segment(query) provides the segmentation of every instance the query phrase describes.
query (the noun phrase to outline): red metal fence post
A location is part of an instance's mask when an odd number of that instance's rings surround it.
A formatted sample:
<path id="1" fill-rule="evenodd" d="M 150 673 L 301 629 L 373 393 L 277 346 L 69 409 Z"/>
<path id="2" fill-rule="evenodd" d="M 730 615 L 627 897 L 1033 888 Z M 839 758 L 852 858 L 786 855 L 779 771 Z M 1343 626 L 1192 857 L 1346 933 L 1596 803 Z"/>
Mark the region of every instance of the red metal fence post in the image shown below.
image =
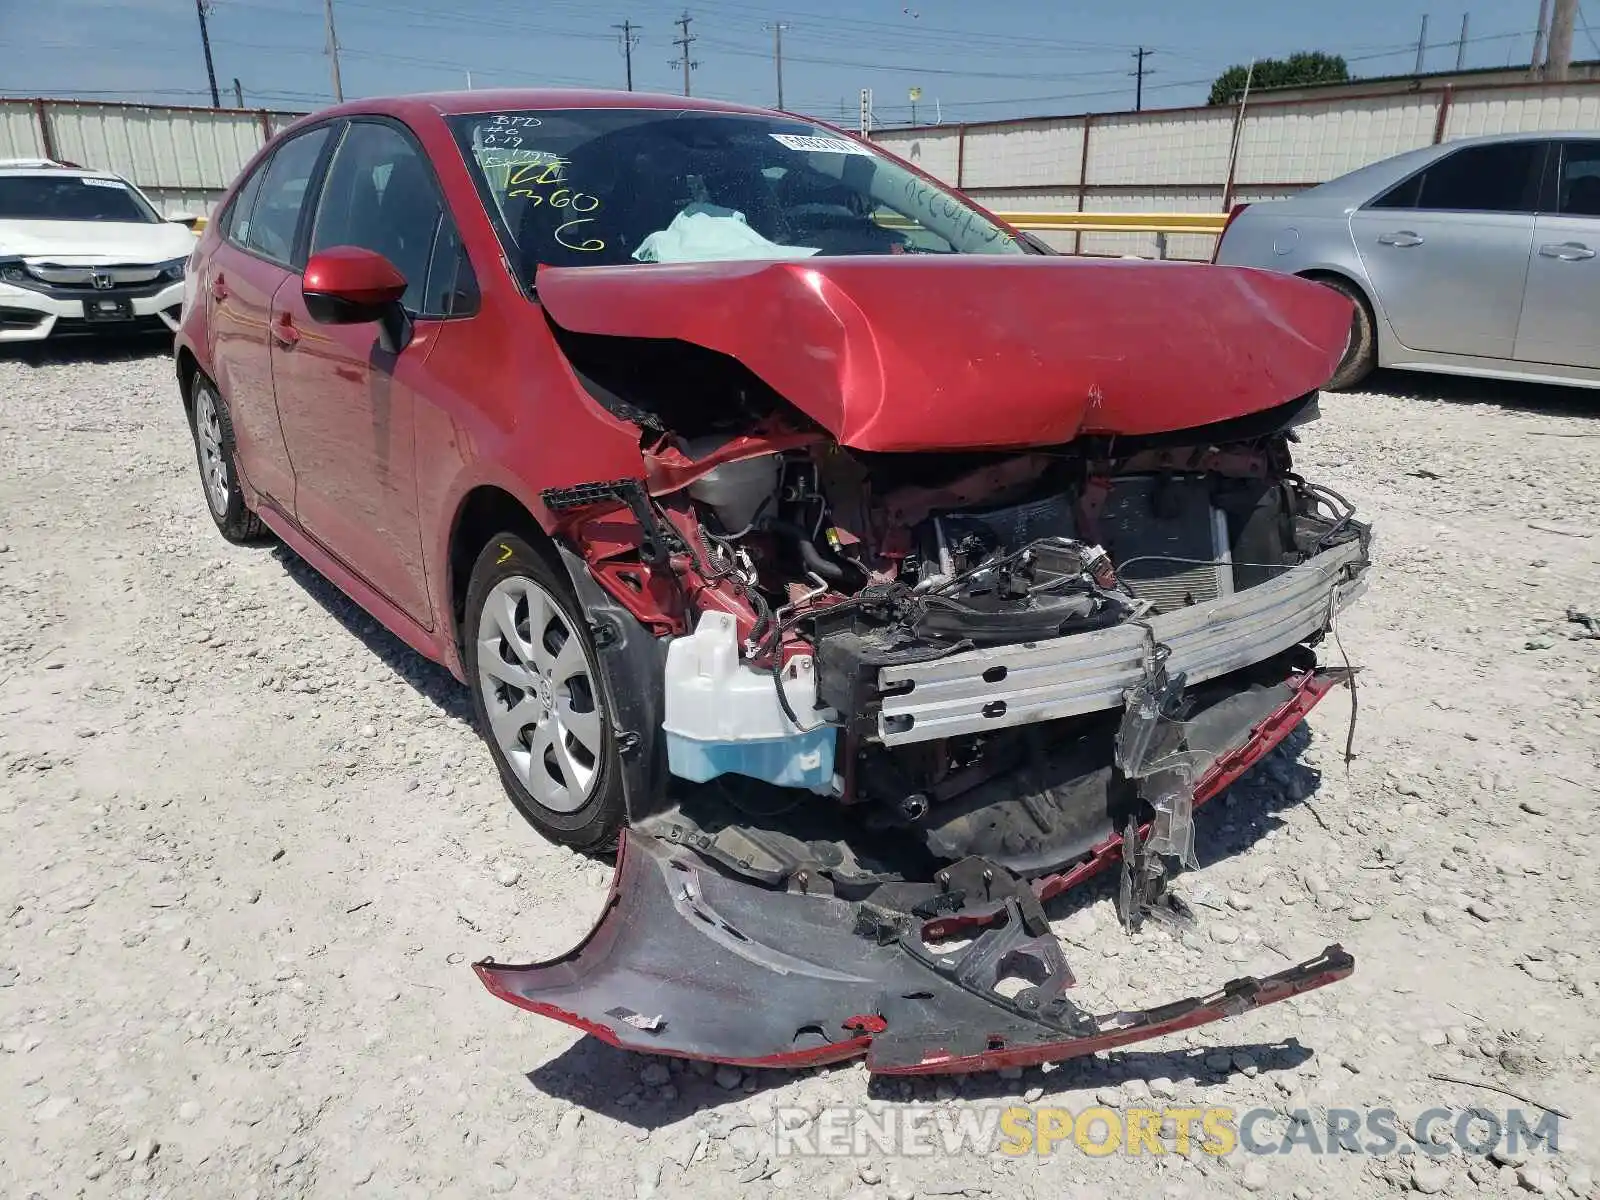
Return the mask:
<path id="1" fill-rule="evenodd" d="M 1446 84 L 1441 91 L 1433 138 L 1433 143 L 1438 144 L 1442 141 L 1453 96 L 1453 85 Z"/>
<path id="2" fill-rule="evenodd" d="M 50 125 L 45 101 L 42 97 L 32 101 L 39 128 L 42 148 L 44 157 L 53 161 L 57 160 L 55 140 Z"/>

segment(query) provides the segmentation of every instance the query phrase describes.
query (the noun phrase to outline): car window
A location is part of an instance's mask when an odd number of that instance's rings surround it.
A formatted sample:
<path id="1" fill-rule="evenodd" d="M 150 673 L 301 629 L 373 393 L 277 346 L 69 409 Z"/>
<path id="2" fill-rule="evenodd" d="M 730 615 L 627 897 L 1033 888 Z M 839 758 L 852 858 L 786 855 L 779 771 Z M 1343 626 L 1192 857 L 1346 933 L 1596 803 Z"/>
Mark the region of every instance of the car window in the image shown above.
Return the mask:
<path id="1" fill-rule="evenodd" d="M 121 179 L 100 177 L 42 173 L 34 174 L 0 175 L 0 219 L 39 221 L 97 222 L 151 224 L 161 220 L 140 195 Z"/>
<path id="2" fill-rule="evenodd" d="M 247 236 L 254 206 L 271 157 L 256 168 L 236 193 L 224 218 L 223 231 L 228 240 L 242 246 Z"/>
<path id="3" fill-rule="evenodd" d="M 243 240 L 245 246 L 287 267 L 292 262 L 301 209 L 329 133 L 326 125 L 298 135 L 285 142 L 273 156 L 266 170 Z"/>
<path id="4" fill-rule="evenodd" d="M 430 259 L 425 292 L 421 302 L 420 315 L 436 317 L 465 316 L 477 311 L 479 299 L 478 285 L 472 266 L 452 220 L 445 213 L 439 223 Z"/>
<path id="5" fill-rule="evenodd" d="M 598 108 L 480 113 L 450 119 L 459 144 L 521 281 L 531 283 L 538 267 L 802 258 L 817 255 L 946 254 L 1028 254 L 1015 235 L 958 194 L 918 174 L 871 146 L 799 118 L 696 110 Z"/>
<path id="6" fill-rule="evenodd" d="M 1370 207 L 1388 209 L 1530 213 L 1536 212 L 1540 173 L 1546 144 L 1538 141 L 1521 141 L 1468 147 L 1436 160 L 1374 201 Z"/>
<path id="7" fill-rule="evenodd" d="M 441 222 L 448 220 L 440 192 L 420 147 L 411 138 L 390 124 L 370 121 L 352 121 L 335 154 L 323 192 L 311 242 L 312 253 L 342 245 L 359 246 L 384 255 L 408 281 L 402 305 L 415 314 L 441 315 L 423 300 L 429 289 L 429 268 Z"/>
<path id="8" fill-rule="evenodd" d="M 1563 215 L 1600 217 L 1600 140 L 1588 141 L 1573 140 L 1561 142 L 1562 157 L 1557 197 L 1557 211 Z"/>

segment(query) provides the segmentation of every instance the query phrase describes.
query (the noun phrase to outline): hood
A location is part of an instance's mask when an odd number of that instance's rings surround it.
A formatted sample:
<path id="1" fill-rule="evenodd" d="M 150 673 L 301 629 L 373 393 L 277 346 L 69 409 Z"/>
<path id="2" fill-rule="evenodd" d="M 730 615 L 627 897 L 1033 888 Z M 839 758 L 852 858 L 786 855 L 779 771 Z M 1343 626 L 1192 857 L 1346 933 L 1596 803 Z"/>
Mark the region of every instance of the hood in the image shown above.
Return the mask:
<path id="1" fill-rule="evenodd" d="M 1196 427 L 1259 412 L 1313 391 L 1329 380 L 1345 350 L 1352 314 L 1349 300 L 1321 285 L 1264 271 L 1207 265 L 1056 257 L 886 256 L 763 262 L 543 268 L 537 274 L 538 297 L 557 326 L 579 333 L 687 341 L 735 358 L 848 447 L 872 452 L 1052 446 L 1085 434 L 1149 434 Z"/>
<path id="2" fill-rule="evenodd" d="M 0 220 L 0 256 L 16 256 L 65 265 L 118 265 L 156 263 L 189 256 L 196 242 L 195 234 L 181 224 L 171 222 L 149 223 L 77 221 Z"/>

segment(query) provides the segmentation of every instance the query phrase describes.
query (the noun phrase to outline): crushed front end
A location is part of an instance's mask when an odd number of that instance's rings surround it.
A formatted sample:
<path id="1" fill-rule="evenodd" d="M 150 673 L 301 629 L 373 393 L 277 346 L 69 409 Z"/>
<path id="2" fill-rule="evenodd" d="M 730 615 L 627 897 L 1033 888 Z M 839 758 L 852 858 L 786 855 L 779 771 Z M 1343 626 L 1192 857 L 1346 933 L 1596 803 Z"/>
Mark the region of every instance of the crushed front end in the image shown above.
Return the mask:
<path id="1" fill-rule="evenodd" d="M 562 959 L 530 966 L 478 965 L 494 994 L 628 1048 L 751 1065 L 800 1065 L 866 1054 L 872 1070 L 907 1073 L 976 1070 L 1069 1058 L 1210 1021 L 1341 979 L 1354 965 L 1339 947 L 1286 971 L 1145 1011 L 1092 1015 L 1072 1003 L 1073 974 L 1045 921 L 1043 903 L 1120 858 L 1122 921 L 1184 918 L 1168 880 L 1193 861 L 1193 811 L 1280 742 L 1349 671 L 1319 666 L 1315 649 L 1365 583 L 1371 532 L 1342 497 L 1293 471 L 1295 429 L 1317 416 L 1315 390 L 1190 428 L 1042 434 L 1037 444 L 963 451 L 942 427 L 926 449 L 880 449 L 819 401 L 803 413 L 733 357 L 685 342 L 556 330 L 576 376 L 598 402 L 641 428 L 641 477 L 549 491 L 543 498 L 595 628 L 613 723 L 624 757 L 629 814 L 611 903 L 590 938 Z"/>

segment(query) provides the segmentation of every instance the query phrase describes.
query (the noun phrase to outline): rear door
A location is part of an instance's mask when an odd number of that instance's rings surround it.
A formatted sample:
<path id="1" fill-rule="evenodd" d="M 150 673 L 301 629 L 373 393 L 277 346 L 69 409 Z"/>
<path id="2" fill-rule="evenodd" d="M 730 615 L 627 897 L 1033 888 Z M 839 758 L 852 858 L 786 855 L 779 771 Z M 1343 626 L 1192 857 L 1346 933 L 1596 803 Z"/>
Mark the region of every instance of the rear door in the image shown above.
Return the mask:
<path id="1" fill-rule="evenodd" d="M 303 195 L 325 149 L 329 130 L 323 125 L 287 139 L 248 179 L 223 217 L 223 239 L 208 261 L 198 287 L 210 308 L 211 360 L 234 427 L 241 470 L 251 486 L 268 496 L 287 514 L 293 511 L 295 483 L 274 397 L 268 328 L 273 297 L 292 273 L 290 263 Z"/>
<path id="2" fill-rule="evenodd" d="M 1553 142 L 1552 186 L 1547 188 L 1542 211 L 1534 223 L 1533 251 L 1515 350 L 1517 360 L 1531 363 L 1600 368 L 1600 140 L 1571 139 Z"/>
<path id="3" fill-rule="evenodd" d="M 1401 344 L 1416 350 L 1508 359 L 1513 355 L 1526 280 L 1546 142 L 1514 141 L 1464 147 L 1432 162 L 1352 215 L 1351 232 L 1382 311 Z"/>

